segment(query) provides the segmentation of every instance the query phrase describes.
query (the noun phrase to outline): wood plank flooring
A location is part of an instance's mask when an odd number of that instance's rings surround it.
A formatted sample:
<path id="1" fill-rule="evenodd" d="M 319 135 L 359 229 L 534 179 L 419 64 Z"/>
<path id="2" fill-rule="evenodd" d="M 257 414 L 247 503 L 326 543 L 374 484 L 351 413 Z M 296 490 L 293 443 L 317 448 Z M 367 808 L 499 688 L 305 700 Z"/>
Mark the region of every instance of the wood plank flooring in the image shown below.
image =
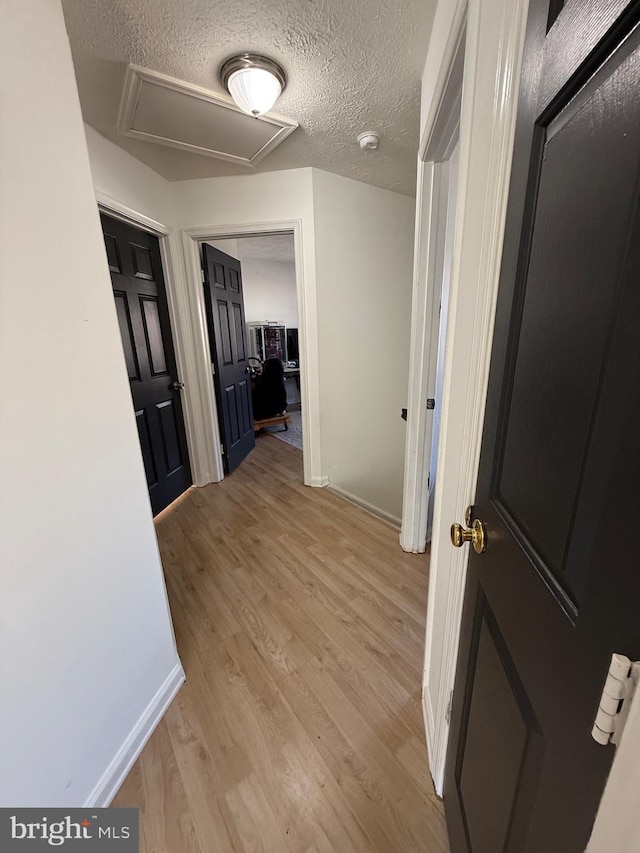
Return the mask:
<path id="1" fill-rule="evenodd" d="M 189 491 L 156 520 L 178 646 L 188 679 L 115 798 L 114 805 L 140 807 L 141 853 L 376 853 L 444 853 L 449 850 L 442 804 L 435 796 L 429 776 L 420 704 L 428 561 L 425 556 L 403 554 L 396 530 L 326 490 L 303 487 L 301 452 L 265 434 L 250 457 L 223 483 Z"/>

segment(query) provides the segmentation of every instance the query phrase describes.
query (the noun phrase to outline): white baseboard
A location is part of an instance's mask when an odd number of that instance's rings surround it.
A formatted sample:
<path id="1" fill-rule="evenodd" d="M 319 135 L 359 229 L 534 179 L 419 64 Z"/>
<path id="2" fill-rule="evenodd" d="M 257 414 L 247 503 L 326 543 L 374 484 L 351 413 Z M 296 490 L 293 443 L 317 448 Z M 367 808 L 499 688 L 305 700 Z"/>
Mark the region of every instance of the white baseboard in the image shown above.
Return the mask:
<path id="1" fill-rule="evenodd" d="M 329 492 L 330 491 L 358 506 L 366 510 L 377 517 L 393 526 L 396 530 L 401 528 L 401 519 L 383 510 L 334 484 L 328 483 Z"/>
<path id="2" fill-rule="evenodd" d="M 323 476 L 321 477 L 313 477 L 309 479 L 310 480 L 304 484 L 312 487 L 319 488 L 323 488 L 329 486 L 329 480 L 327 476 Z"/>
<path id="3" fill-rule="evenodd" d="M 84 804 L 84 808 L 109 806 L 130 770 L 185 680 L 185 676 L 181 663 L 178 662 L 159 689 L 118 751 Z"/>
<path id="4" fill-rule="evenodd" d="M 413 539 L 412 535 L 413 531 L 409 532 L 406 531 L 403 524 L 399 538 L 400 546 L 402 550 L 408 553 L 420 554 L 425 553 L 427 547 L 427 543 L 416 544 Z"/>

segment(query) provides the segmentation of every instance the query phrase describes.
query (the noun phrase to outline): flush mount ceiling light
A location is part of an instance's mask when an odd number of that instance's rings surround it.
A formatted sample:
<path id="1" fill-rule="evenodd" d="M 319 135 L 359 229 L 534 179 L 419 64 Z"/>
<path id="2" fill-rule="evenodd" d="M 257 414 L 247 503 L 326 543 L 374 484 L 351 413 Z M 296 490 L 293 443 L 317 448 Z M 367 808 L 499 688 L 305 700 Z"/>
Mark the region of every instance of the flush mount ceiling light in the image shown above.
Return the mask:
<path id="1" fill-rule="evenodd" d="M 286 86 L 286 77 L 283 69 L 274 61 L 258 54 L 242 54 L 228 58 L 220 68 L 220 79 L 240 109 L 250 115 L 257 116 L 269 111 Z"/>

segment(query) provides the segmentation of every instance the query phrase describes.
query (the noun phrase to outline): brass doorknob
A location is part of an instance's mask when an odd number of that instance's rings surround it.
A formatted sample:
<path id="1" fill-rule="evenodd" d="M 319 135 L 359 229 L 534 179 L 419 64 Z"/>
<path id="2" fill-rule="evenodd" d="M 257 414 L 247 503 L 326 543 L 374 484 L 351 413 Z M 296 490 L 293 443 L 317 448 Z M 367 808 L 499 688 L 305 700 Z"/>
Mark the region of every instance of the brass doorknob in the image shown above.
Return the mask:
<path id="1" fill-rule="evenodd" d="M 486 550 L 487 542 L 486 528 L 483 522 L 476 518 L 470 528 L 465 528 L 457 522 L 451 525 L 451 540 L 454 547 L 461 547 L 466 542 L 471 542 L 476 553 L 481 554 Z"/>

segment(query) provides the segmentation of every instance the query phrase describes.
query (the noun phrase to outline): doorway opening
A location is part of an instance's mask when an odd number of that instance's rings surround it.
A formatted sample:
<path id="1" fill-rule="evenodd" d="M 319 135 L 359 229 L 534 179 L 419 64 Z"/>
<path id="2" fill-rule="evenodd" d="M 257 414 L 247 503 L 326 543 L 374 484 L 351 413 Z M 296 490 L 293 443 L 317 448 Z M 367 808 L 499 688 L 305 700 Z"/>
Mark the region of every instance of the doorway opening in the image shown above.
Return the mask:
<path id="1" fill-rule="evenodd" d="M 303 441 L 300 369 L 299 325 L 294 238 L 291 232 L 229 237 L 206 241 L 206 245 L 211 246 L 237 261 L 240 266 L 246 335 L 247 364 L 251 385 L 256 441 L 262 441 L 266 436 L 271 435 L 303 452 Z M 221 406 L 218 398 L 218 418 L 221 419 Z M 268 380 L 270 371 L 274 377 L 273 381 Z M 280 370 L 283 378 L 279 382 Z"/>
<path id="2" fill-rule="evenodd" d="M 432 404 L 433 420 L 432 418 L 429 464 L 429 472 L 427 481 L 428 499 L 426 534 L 426 542 L 430 543 L 432 534 L 436 481 L 437 476 L 446 350 L 446 340 L 455 229 L 455 213 L 457 200 L 459 155 L 458 124 L 456 124 L 454 134 L 449 143 L 447 152 L 448 158 L 441 163 L 441 190 L 446 211 L 439 225 L 438 241 L 442 247 L 441 256 L 438 260 L 441 268 L 440 280 L 441 285 L 438 311 L 433 310 L 431 350 L 437 347 L 435 362 L 435 375 L 433 379 L 433 397 L 428 397 L 427 408 Z M 437 321 L 437 330 L 433 329 Z"/>
<path id="3" fill-rule="evenodd" d="M 303 221 L 298 219 L 234 225 L 214 225 L 185 229 L 181 233 L 186 276 L 180 285 L 188 300 L 193 330 L 191 363 L 197 376 L 195 384 L 202 417 L 198 440 L 199 457 L 206 461 L 206 482 L 219 482 L 225 477 L 223 451 L 211 358 L 211 342 L 209 337 L 202 265 L 203 249 L 211 241 L 270 235 L 291 235 L 293 239 L 298 323 L 298 350 L 303 456 L 303 483 L 316 488 L 326 486 L 328 481 L 322 470 L 319 405 L 320 398 L 314 240 L 303 240 Z M 208 246 L 211 252 L 220 251 Z"/>
<path id="4" fill-rule="evenodd" d="M 455 220 L 458 192 L 459 136 L 466 28 L 462 19 L 445 84 L 436 115 L 428 125 L 419 151 L 414 302 L 412 312 L 412 333 L 407 435 L 401 545 L 404 551 L 422 553 L 431 539 L 433 521 L 442 410 L 449 298 L 454 252 Z"/>
<path id="5" fill-rule="evenodd" d="M 183 383 L 180 379 L 171 324 L 165 272 L 160 241 L 157 234 L 121 217 L 111 215 L 102 210 L 100 215 L 113 292 L 150 502 L 155 517 L 191 486 L 192 480 L 182 400 Z"/>
<path id="6" fill-rule="evenodd" d="M 451 547 L 440 548 L 444 493 L 447 486 L 446 478 L 437 474 L 443 463 L 443 448 L 458 437 L 448 418 L 447 386 L 451 375 L 451 329 L 458 312 L 455 291 L 459 270 L 454 270 L 454 258 L 458 259 L 460 236 L 455 221 L 464 196 L 463 178 L 459 181 L 462 98 L 468 25 L 465 0 L 460 0 L 451 21 L 450 36 L 440 62 L 437 93 L 428 111 L 419 151 L 415 267 L 408 421 L 402 527 L 400 540 L 403 550 L 419 554 L 427 549 L 427 541 L 435 540 L 430 555 L 430 574 L 422 701 L 431 772 L 438 791 L 442 790 L 447 734 L 447 704 L 450 698 L 450 673 L 455 661 L 455 636 L 446 631 L 434 632 L 434 613 L 437 601 L 437 618 L 449 619 L 450 591 L 459 573 L 456 561 L 460 556 Z M 445 588 L 441 595 L 435 583 L 438 579 Z"/>

